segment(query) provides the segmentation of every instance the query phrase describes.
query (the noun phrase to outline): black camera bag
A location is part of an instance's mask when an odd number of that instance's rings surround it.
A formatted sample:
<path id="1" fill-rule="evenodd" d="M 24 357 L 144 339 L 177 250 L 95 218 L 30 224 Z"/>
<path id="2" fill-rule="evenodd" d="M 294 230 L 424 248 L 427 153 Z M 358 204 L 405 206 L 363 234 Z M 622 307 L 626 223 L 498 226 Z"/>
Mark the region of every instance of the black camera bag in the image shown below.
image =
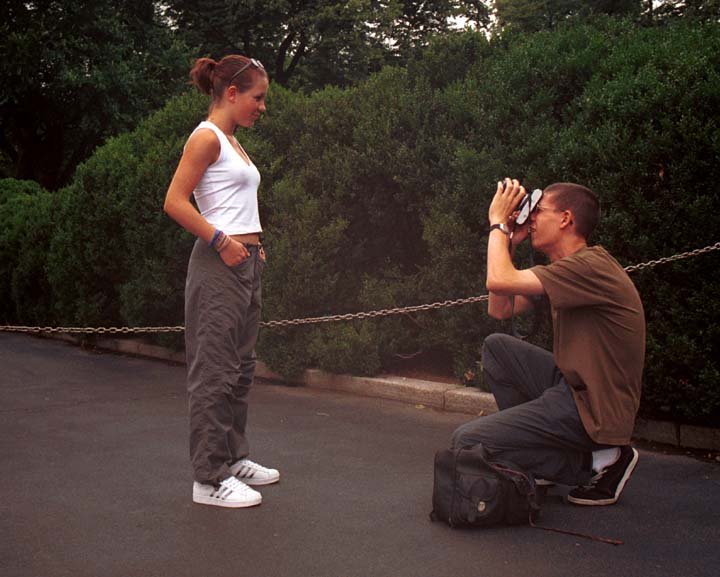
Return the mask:
<path id="1" fill-rule="evenodd" d="M 431 519 L 443 521 L 452 527 L 482 527 L 503 524 L 532 524 L 539 514 L 540 509 L 534 481 L 531 476 L 512 464 L 489 462 L 484 448 L 480 444 L 470 448 L 440 450 L 436 453 L 435 462 Z"/>

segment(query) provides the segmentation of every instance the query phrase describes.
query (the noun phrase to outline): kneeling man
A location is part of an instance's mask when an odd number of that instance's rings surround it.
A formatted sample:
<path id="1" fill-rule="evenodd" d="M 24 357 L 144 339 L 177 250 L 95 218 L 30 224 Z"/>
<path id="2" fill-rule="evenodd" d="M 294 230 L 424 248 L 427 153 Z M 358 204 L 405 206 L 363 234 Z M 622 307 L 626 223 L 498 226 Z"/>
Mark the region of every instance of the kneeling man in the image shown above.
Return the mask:
<path id="1" fill-rule="evenodd" d="M 507 335 L 494 333 L 485 340 L 482 361 L 484 379 L 498 402 L 499 412 L 461 425 L 452 436 L 455 448 L 483 443 L 490 456 L 500 456 L 518 465 L 539 480 L 577 486 L 568 494 L 568 501 L 578 505 L 608 505 L 616 503 L 636 465 L 639 453 L 629 445 L 640 400 L 645 348 L 645 322 L 642 304 L 635 286 L 618 262 L 601 246 L 588 246 L 588 241 L 600 218 L 600 204 L 595 194 L 586 187 L 570 183 L 558 183 L 547 187 L 527 223 L 510 233 L 516 209 L 526 192 L 516 179 L 499 183 L 489 210 L 490 229 L 487 262 L 488 313 L 499 320 L 532 308 L 531 296 L 546 295 L 550 302 L 554 336 L 553 353 Z M 512 250 L 530 235 L 532 247 L 548 256 L 551 264 L 518 271 L 512 263 Z"/>

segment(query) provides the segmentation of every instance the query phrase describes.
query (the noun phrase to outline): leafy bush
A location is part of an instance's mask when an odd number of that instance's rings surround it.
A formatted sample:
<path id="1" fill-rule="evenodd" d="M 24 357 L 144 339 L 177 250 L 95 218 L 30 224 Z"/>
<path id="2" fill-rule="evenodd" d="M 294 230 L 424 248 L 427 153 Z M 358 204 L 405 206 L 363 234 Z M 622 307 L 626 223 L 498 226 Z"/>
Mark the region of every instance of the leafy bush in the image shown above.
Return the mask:
<path id="1" fill-rule="evenodd" d="M 354 90 L 320 92 L 308 98 L 287 99 L 279 115 L 271 114 L 261 133 L 274 142 L 292 142 L 275 150 L 285 175 L 271 187 L 269 203 L 275 207 L 268 234 L 291 245 L 295 230 L 277 220 L 285 193 L 292 190 L 298 202 L 305 193 L 314 213 L 344 219 L 334 254 L 328 247 L 313 247 L 324 268 L 332 258 L 328 271 L 300 272 L 288 285 L 292 291 L 273 292 L 286 276 L 281 264 L 290 254 L 279 255 L 268 270 L 268 302 L 284 302 L 282 318 L 401 306 L 483 293 L 486 214 L 496 180 L 511 173 L 532 186 L 545 186 L 553 181 L 572 180 L 588 184 L 601 196 L 605 216 L 596 238 L 626 266 L 717 242 L 717 132 L 719 27 L 680 24 L 660 29 L 637 29 L 633 24 L 606 19 L 589 26 L 574 26 L 517 38 L 501 39 L 488 49 L 478 40 L 464 76 L 454 66 L 464 38 L 439 43 L 404 70 L 388 69 Z M 648 311 L 648 344 L 644 413 L 707 421 L 718 416 L 716 307 L 717 281 L 700 270 L 713 270 L 718 256 L 708 255 L 634 275 Z M 452 353 L 458 375 L 479 384 L 477 360 L 484 335 L 510 327 L 487 318 L 478 305 L 373 322 L 382 364 L 395 353 L 440 348 Z M 362 372 L 366 353 L 347 358 L 322 328 L 297 328 L 277 340 L 270 330 L 263 335 L 262 350 L 276 360 L 284 347 L 294 359 L 294 371 L 307 366 L 331 366 L 342 356 L 345 371 Z M 317 230 L 317 218 L 298 221 L 304 212 L 293 206 L 292 222 L 302 230 Z M 552 344 L 547 323 L 531 339 L 547 348 Z M 527 267 L 531 254 L 519 253 L 517 263 Z M 527 333 L 531 322 L 519 327 Z"/>
<path id="2" fill-rule="evenodd" d="M 52 290 L 45 272 L 49 244 L 53 229 L 53 209 L 61 194 L 52 195 L 33 181 L 23 181 L 3 178 L 0 182 L 0 294 L 7 295 L 0 300 L 0 321 L 4 324 L 46 325 L 53 323 L 52 304 Z"/>
<path id="3" fill-rule="evenodd" d="M 162 209 L 164 195 L 180 156 L 185 139 L 203 115 L 207 102 L 194 92 L 175 99 L 163 110 L 142 123 L 135 131 L 112 139 L 80 167 L 59 208 L 58 223 L 52 242 L 47 275 L 54 288 L 57 313 L 63 322 L 93 325 L 128 325 L 182 324 L 183 282 L 191 238 L 167 218 Z"/>
<path id="4" fill-rule="evenodd" d="M 484 294 L 487 212 L 497 179 L 513 174 L 532 187 L 568 180 L 589 185 L 602 198 L 604 217 L 596 238 L 626 266 L 718 242 L 718 116 L 720 88 L 720 26 L 679 22 L 660 28 L 639 29 L 632 23 L 607 19 L 588 25 L 570 25 L 548 32 L 487 40 L 480 34 L 465 33 L 441 38 L 403 69 L 389 68 L 351 89 L 326 88 L 308 96 L 272 86 L 267 115 L 254 130 L 239 135 L 263 174 L 260 202 L 269 262 L 264 277 L 264 318 L 275 320 L 391 308 Z M 58 207 L 47 262 L 29 257 L 21 268 L 16 253 L 27 249 L 18 235 L 32 220 L 9 216 L 35 210 L 42 231 L 49 230 L 45 195 L 0 192 L 0 224 L 18 220 L 3 236 L 3 271 L 20 271 L 14 294 L 5 280 L 2 293 L 20 299 L 20 278 L 46 267 L 50 299 L 34 312 L 16 303 L 1 310 L 6 318 L 30 317 L 53 305 L 48 320 L 86 324 L 182 324 L 185 269 L 192 239 L 162 212 L 163 199 L 186 138 L 205 113 L 207 100 L 189 93 L 174 100 L 131 133 L 111 140 L 78 170 L 75 181 L 53 201 Z M 715 422 L 720 415 L 718 312 L 717 252 L 632 274 L 645 304 L 649 333 L 642 412 L 648 415 L 669 415 L 698 423 Z M 278 372 L 290 377 L 309 367 L 368 375 L 391 365 L 394 355 L 430 351 L 451 355 L 458 377 L 482 387 L 478 359 L 484 337 L 492 331 L 510 331 L 510 324 L 489 319 L 480 304 L 360 321 L 261 330 L 259 356 Z M 551 328 L 545 323 L 529 339 L 549 348 Z M 541 259 L 524 248 L 515 257 L 521 268 Z M 518 330 L 529 333 L 533 321 L 522 321 Z M 25 208 L 5 210 L 8 201 Z"/>

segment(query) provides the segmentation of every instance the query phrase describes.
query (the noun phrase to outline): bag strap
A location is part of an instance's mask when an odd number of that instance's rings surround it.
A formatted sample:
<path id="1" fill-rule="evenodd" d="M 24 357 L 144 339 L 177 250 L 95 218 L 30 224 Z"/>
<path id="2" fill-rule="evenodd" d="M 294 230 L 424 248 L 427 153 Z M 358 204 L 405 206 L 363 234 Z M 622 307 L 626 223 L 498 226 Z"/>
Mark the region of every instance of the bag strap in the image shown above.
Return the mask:
<path id="1" fill-rule="evenodd" d="M 619 540 L 591 535 L 581 533 L 572 531 L 537 525 L 533 521 L 530 515 L 529 522 L 530 526 L 534 528 L 575 536 L 613 545 L 621 545 L 625 542 Z"/>
<path id="2" fill-rule="evenodd" d="M 493 468 L 507 475 L 512 475 L 522 477 L 528 484 L 531 491 L 527 495 L 528 500 L 530 507 L 528 518 L 531 527 L 548 531 L 575 536 L 613 545 L 621 545 L 625 543 L 619 540 L 591 535 L 581 533 L 552 527 L 548 527 L 535 524 L 533 518 L 539 509 L 534 501 L 535 495 L 534 483 L 532 483 L 528 475 L 523 472 L 507 468 L 494 463 L 490 463 Z"/>

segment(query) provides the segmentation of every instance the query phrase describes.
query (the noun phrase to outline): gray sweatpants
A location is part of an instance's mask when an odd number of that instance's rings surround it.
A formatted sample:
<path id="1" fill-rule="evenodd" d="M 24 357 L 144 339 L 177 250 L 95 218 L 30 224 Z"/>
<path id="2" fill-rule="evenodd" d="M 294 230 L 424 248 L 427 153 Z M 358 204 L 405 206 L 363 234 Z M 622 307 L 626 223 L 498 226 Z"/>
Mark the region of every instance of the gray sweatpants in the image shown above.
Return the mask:
<path id="1" fill-rule="evenodd" d="M 591 479 L 592 451 L 608 447 L 593 442 L 585 431 L 569 386 L 555 363 L 551 352 L 506 334 L 492 334 L 485 339 L 482 358 L 484 378 L 495 398 L 499 408 L 499 412 L 473 420 L 459 427 L 453 435 L 453 446 L 457 448 L 482 443 L 491 456 L 500 457 L 519 466 L 536 477 L 568 485 L 584 485 Z"/>
<path id="2" fill-rule="evenodd" d="M 264 264 L 256 246 L 249 245 L 250 256 L 240 265 L 229 267 L 223 263 L 219 255 L 201 239 L 195 243 L 189 262 L 185 293 L 185 340 L 187 364 L 187 385 L 189 398 L 190 454 L 195 480 L 201 483 L 216 484 L 231 475 L 229 465 L 249 454 L 249 446 L 245 431 L 247 418 L 249 389 L 254 377 L 256 358 L 254 351 L 261 313 L 261 275 Z"/>

